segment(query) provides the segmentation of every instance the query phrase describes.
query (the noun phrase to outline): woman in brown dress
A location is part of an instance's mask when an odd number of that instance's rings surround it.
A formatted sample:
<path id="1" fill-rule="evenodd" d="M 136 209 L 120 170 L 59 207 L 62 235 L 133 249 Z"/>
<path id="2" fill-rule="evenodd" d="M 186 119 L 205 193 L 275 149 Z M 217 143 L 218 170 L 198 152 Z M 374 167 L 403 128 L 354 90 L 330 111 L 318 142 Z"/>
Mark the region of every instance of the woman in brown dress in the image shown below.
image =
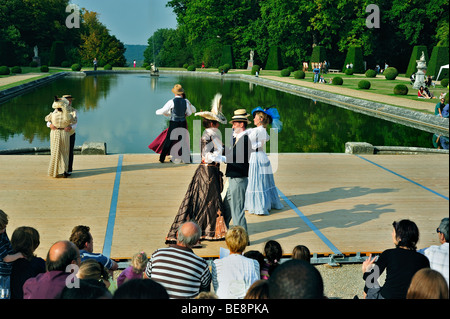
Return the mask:
<path id="1" fill-rule="evenodd" d="M 219 129 L 220 123 L 226 124 L 227 120 L 221 111 L 221 94 L 216 94 L 213 100 L 211 112 L 199 112 L 194 115 L 203 117 L 203 125 L 205 129 L 201 139 L 201 148 L 202 162 L 197 168 L 169 232 L 166 238 L 166 244 L 176 243 L 176 233 L 180 225 L 185 222 L 191 220 L 196 222 L 202 230 L 201 240 L 224 240 L 227 230 L 223 217 L 224 209 L 221 194 L 223 186 L 222 172 L 220 170 L 220 162 L 224 161 L 222 140 Z"/>

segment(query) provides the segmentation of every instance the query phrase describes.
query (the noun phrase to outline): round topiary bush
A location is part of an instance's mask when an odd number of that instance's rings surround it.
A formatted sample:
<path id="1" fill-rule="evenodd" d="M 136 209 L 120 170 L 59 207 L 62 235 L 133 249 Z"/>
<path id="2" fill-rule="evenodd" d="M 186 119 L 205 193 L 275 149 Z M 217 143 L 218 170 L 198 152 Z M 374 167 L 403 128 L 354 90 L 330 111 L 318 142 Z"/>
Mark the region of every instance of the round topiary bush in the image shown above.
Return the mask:
<path id="1" fill-rule="evenodd" d="M 11 73 L 16 74 L 21 74 L 22 72 L 22 70 L 20 66 L 15 66 L 11 68 Z"/>
<path id="2" fill-rule="evenodd" d="M 397 84 L 394 88 L 394 94 L 397 95 L 407 95 L 408 93 L 408 87 L 406 85 L 402 84 Z"/>
<path id="3" fill-rule="evenodd" d="M 290 66 L 287 68 L 291 73 L 294 72 L 295 68 L 294 70 L 294 67 Z"/>
<path id="4" fill-rule="evenodd" d="M 110 64 L 106 64 L 104 67 L 104 70 L 112 70 L 113 68 Z"/>
<path id="5" fill-rule="evenodd" d="M 375 70 L 369 69 L 365 72 L 365 76 L 369 78 L 375 78 L 377 74 L 377 72 Z"/>
<path id="6" fill-rule="evenodd" d="M 188 65 L 190 64 L 186 63 L 184 65 L 183 63 L 183 68 L 186 69 L 190 66 Z"/>
<path id="7" fill-rule="evenodd" d="M 360 82 L 359 80 L 358 87 L 360 89 L 370 89 L 371 85 L 371 83 L 369 81 L 365 80 L 361 80 Z"/>
<path id="8" fill-rule="evenodd" d="M 187 69 L 187 71 L 196 71 L 196 67 L 194 65 L 190 65 Z"/>
<path id="9" fill-rule="evenodd" d="M 294 78 L 297 79 L 304 79 L 305 77 L 305 72 L 301 71 L 303 70 L 297 70 L 299 71 L 295 71 L 294 74 Z"/>
<path id="10" fill-rule="evenodd" d="M 45 65 L 43 65 L 42 67 L 41 65 L 40 71 L 43 72 L 49 72 L 49 67 Z"/>
<path id="11" fill-rule="evenodd" d="M 392 67 L 388 67 L 383 73 L 386 79 L 389 80 L 394 80 L 398 75 L 398 70 L 396 68 Z"/>
<path id="12" fill-rule="evenodd" d="M 257 74 L 255 73 L 260 71 L 260 66 L 258 65 L 253 65 L 252 69 L 251 70 L 251 75 L 255 75 Z"/>
<path id="13" fill-rule="evenodd" d="M 343 79 L 341 77 L 337 76 L 332 79 L 332 84 L 335 85 L 342 85 L 343 83 Z"/>
<path id="14" fill-rule="evenodd" d="M 291 72 L 290 71 L 289 69 L 285 69 L 281 70 L 281 76 L 285 77 L 289 77 Z"/>
<path id="15" fill-rule="evenodd" d="M 449 79 L 442 79 L 441 82 L 441 86 L 443 87 L 447 87 L 449 83 Z"/>
<path id="16" fill-rule="evenodd" d="M 30 67 L 38 67 L 38 62 L 34 61 L 31 61 L 29 64 Z"/>
<path id="17" fill-rule="evenodd" d="M 9 75 L 10 73 L 10 69 L 6 66 L 0 66 L 0 75 Z"/>
<path id="18" fill-rule="evenodd" d="M 81 71 L 81 65 L 79 64 L 73 64 L 71 67 L 72 71 Z"/>
<path id="19" fill-rule="evenodd" d="M 350 69 L 346 69 L 345 72 L 346 75 L 353 75 L 353 69 L 349 68 Z"/>
<path id="20" fill-rule="evenodd" d="M 62 61 L 61 66 L 61 67 L 65 67 L 64 68 L 70 67 L 70 62 L 68 61 Z"/>

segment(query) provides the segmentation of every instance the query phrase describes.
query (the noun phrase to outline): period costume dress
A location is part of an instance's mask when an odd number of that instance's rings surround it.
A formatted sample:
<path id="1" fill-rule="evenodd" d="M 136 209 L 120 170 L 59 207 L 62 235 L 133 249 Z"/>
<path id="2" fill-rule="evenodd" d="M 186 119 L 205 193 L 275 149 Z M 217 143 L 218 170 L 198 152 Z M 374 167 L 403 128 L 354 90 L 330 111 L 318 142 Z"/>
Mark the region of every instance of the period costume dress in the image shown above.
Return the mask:
<path id="1" fill-rule="evenodd" d="M 51 153 L 50 162 L 48 170 L 48 175 L 54 177 L 63 177 L 68 171 L 69 165 L 70 137 L 71 133 L 66 131 L 65 128 L 75 123 L 73 116 L 69 113 L 67 108 L 70 103 L 65 99 L 59 99 L 54 102 L 52 106 L 55 110 L 45 117 L 45 121 L 50 122 L 58 129 L 50 130 L 50 145 Z"/>
<path id="2" fill-rule="evenodd" d="M 196 170 L 168 234 L 166 237 L 166 243 L 170 244 L 176 242 L 176 234 L 180 225 L 187 221 L 195 221 L 200 227 L 202 231 L 201 240 L 224 240 L 227 229 L 223 217 L 224 208 L 221 196 L 223 185 L 222 173 L 220 170 L 220 162 L 224 160 L 222 142 L 220 136 L 220 131 L 216 128 L 211 127 L 205 129 L 201 139 L 201 149 L 202 161 Z M 202 117 L 223 123 L 227 121 L 220 111 L 220 108 L 217 106 L 210 112 L 201 112 L 194 114 Z M 215 103 L 220 103 L 220 97 L 218 100 L 216 94 Z"/>
<path id="3" fill-rule="evenodd" d="M 269 140 L 269 135 L 264 127 L 262 125 L 251 129 L 247 129 L 249 139 L 251 143 L 253 152 L 251 154 L 250 159 L 248 183 L 246 191 L 244 209 L 249 213 L 259 215 L 269 215 L 269 211 L 272 209 L 280 209 L 284 207 L 279 198 L 273 175 L 272 167 L 269 159 L 263 148 L 264 144 Z M 263 110 L 272 120 L 277 114 L 276 109 L 272 109 L 270 112 L 258 107 L 251 112 L 254 117 L 255 112 Z"/>
<path id="4" fill-rule="evenodd" d="M 184 93 L 184 90 L 180 84 L 176 84 L 172 90 L 175 95 L 174 99 L 170 100 L 160 109 L 156 111 L 156 115 L 163 115 L 170 118 L 169 127 L 160 134 L 148 147 L 161 155 L 159 161 L 163 163 L 167 155 L 172 155 L 172 161 L 177 159 L 186 163 L 190 163 L 190 147 L 188 130 L 186 118 L 195 112 L 196 108 L 186 99 L 183 97 Z M 172 151 L 172 147 L 180 141 L 184 144 L 178 145 L 179 149 Z M 174 132 L 177 139 L 171 136 L 172 132 Z"/>

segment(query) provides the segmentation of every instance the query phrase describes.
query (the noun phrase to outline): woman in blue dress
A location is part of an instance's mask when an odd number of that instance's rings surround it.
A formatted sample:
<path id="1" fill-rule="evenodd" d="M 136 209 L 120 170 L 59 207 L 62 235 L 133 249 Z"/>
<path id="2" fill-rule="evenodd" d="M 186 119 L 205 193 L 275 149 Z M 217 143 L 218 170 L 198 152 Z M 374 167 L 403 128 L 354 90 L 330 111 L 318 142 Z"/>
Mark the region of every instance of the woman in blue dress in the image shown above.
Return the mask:
<path id="1" fill-rule="evenodd" d="M 284 207 L 279 198 L 276 186 L 274 181 L 272 167 L 269 159 L 263 148 L 265 144 L 270 138 L 266 130 L 267 124 L 272 124 L 273 128 L 281 129 L 280 117 L 276 108 L 269 108 L 265 109 L 258 107 L 251 111 L 256 128 L 246 130 L 250 141 L 251 141 L 253 151 L 250 157 L 248 181 L 248 185 L 246 191 L 244 208 L 249 213 L 259 215 L 269 215 L 270 209 L 280 209 Z"/>

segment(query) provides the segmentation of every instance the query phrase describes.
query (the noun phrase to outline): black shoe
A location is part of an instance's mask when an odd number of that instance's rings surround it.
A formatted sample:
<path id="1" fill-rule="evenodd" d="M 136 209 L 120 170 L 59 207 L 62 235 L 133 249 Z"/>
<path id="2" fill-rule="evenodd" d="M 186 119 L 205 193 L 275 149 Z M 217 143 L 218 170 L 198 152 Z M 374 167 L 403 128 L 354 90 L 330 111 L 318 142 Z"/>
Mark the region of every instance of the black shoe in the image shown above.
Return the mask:
<path id="1" fill-rule="evenodd" d="M 160 156 L 159 161 L 159 162 L 164 163 L 165 159 L 162 159 Z"/>
<path id="2" fill-rule="evenodd" d="M 63 176 L 64 174 L 64 178 L 70 177 L 71 175 L 71 173 L 64 172 Z"/>

